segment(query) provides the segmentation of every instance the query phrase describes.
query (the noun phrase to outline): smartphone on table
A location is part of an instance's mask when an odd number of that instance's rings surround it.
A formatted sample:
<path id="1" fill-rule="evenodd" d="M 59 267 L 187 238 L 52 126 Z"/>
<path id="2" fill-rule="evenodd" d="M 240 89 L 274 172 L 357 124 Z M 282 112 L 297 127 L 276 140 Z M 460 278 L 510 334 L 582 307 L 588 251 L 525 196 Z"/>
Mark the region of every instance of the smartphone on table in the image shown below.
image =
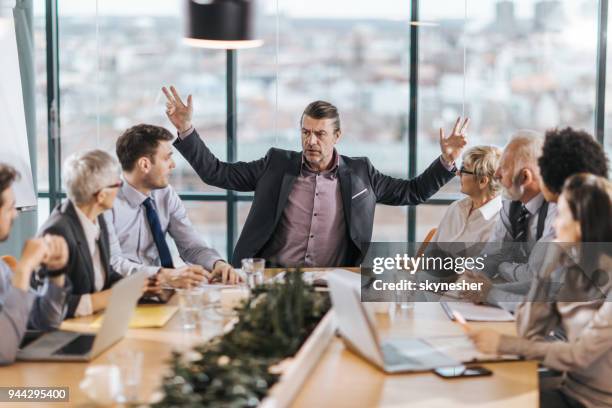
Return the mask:
<path id="1" fill-rule="evenodd" d="M 461 365 L 457 366 L 449 367 L 444 367 L 438 368 L 433 370 L 434 373 L 439 376 L 446 379 L 458 378 L 475 377 L 488 376 L 492 375 L 492 371 L 484 367 L 480 366 L 468 366 Z"/>

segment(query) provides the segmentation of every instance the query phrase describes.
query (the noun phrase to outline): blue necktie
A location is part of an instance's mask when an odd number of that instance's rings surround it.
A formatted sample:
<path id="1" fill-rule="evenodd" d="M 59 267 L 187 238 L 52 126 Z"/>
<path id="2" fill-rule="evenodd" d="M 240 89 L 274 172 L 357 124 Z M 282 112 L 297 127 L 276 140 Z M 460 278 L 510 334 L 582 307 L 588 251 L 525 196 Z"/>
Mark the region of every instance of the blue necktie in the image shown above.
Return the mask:
<path id="1" fill-rule="evenodd" d="M 153 237 L 156 246 L 159 254 L 162 268 L 174 268 L 171 255 L 166 241 L 164 232 L 162 230 L 158 215 L 153 205 L 151 198 L 147 198 L 143 203 L 146 210 L 146 215 Z"/>

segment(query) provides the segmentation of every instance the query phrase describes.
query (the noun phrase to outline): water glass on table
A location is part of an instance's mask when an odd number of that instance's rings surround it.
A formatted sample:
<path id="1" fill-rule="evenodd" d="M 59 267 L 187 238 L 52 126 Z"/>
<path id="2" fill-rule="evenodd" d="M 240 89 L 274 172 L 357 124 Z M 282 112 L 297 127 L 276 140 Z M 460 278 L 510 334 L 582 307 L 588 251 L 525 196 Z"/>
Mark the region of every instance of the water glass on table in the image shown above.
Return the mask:
<path id="1" fill-rule="evenodd" d="M 120 372 L 121 396 L 120 394 L 119 402 L 128 403 L 137 403 L 139 402 L 143 360 L 143 352 L 135 350 L 131 350 L 127 349 L 118 351 L 112 354 L 110 358 L 114 365 L 118 367 Z"/>
<path id="2" fill-rule="evenodd" d="M 259 258 L 247 258 L 242 260 L 242 271 L 245 275 L 246 282 L 249 288 L 252 289 L 256 286 L 262 284 L 264 275 L 265 265 L 265 259 Z"/>
<path id="3" fill-rule="evenodd" d="M 182 327 L 186 330 L 191 330 L 195 329 L 198 323 L 202 307 L 203 297 L 203 288 L 188 288 L 176 289 L 176 293 L 178 297 L 179 311 L 182 323 Z"/>

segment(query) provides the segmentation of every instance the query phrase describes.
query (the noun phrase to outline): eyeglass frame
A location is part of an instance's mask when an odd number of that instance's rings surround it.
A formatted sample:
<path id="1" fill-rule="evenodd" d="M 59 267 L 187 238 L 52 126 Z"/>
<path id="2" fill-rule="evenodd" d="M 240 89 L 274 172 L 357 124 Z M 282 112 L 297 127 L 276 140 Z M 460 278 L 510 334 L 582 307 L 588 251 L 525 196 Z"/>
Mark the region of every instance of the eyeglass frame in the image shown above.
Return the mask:
<path id="1" fill-rule="evenodd" d="M 103 187 L 94 193 L 93 195 L 96 196 L 103 190 L 107 188 L 120 188 L 124 185 L 124 181 L 123 180 L 119 180 L 118 182 L 111 185 L 108 185 Z"/>
<path id="2" fill-rule="evenodd" d="M 458 174 L 461 175 L 463 174 L 476 175 L 475 172 L 466 170 L 465 171 L 465 167 L 462 165 L 457 171 Z"/>

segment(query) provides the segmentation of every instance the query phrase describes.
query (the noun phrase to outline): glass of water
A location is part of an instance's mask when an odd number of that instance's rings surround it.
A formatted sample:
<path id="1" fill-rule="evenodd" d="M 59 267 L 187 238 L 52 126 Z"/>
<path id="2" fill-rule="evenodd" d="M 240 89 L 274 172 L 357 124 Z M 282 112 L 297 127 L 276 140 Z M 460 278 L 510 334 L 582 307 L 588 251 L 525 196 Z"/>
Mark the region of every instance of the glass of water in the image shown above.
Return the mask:
<path id="1" fill-rule="evenodd" d="M 196 328 L 200 316 L 203 299 L 203 289 L 199 288 L 185 288 L 183 289 L 176 289 L 176 293 L 178 297 L 179 309 L 179 313 L 181 317 L 182 325 L 185 330 L 192 330 Z"/>
<path id="2" fill-rule="evenodd" d="M 262 284 L 264 275 L 265 265 L 265 259 L 259 258 L 247 258 L 242 260 L 242 270 L 245 275 L 246 282 L 249 288 L 252 289 L 256 286 Z"/>
<path id="3" fill-rule="evenodd" d="M 119 368 L 120 373 L 121 395 L 118 402 L 129 403 L 136 403 L 139 401 L 141 380 L 142 376 L 143 352 L 139 351 L 126 349 L 115 352 L 110 356 L 110 360 Z"/>

